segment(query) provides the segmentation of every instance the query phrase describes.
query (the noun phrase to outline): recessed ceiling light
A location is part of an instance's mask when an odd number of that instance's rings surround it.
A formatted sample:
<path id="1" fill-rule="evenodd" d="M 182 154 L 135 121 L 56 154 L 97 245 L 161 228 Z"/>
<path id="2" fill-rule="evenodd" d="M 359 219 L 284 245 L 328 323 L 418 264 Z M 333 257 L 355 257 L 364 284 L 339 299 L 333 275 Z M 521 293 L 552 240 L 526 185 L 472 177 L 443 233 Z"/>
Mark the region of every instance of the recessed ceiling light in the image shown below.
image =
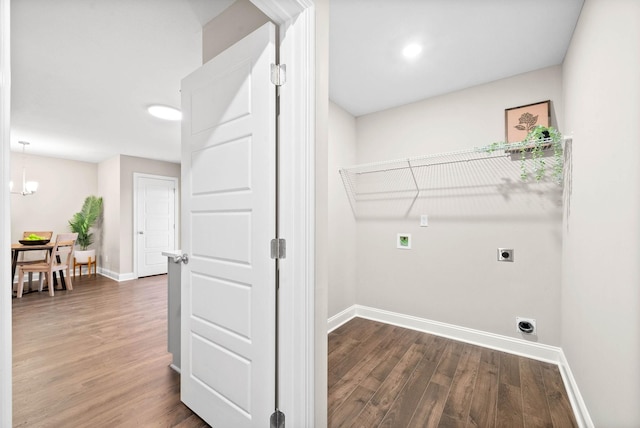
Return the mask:
<path id="1" fill-rule="evenodd" d="M 418 44 L 415 43 L 405 46 L 402 52 L 406 59 L 413 59 L 417 57 L 422 51 L 422 46 Z"/>
<path id="2" fill-rule="evenodd" d="M 181 111 L 175 108 L 167 106 L 159 105 L 153 105 L 148 107 L 148 112 L 155 117 L 166 120 L 177 121 L 181 120 L 182 116 Z"/>

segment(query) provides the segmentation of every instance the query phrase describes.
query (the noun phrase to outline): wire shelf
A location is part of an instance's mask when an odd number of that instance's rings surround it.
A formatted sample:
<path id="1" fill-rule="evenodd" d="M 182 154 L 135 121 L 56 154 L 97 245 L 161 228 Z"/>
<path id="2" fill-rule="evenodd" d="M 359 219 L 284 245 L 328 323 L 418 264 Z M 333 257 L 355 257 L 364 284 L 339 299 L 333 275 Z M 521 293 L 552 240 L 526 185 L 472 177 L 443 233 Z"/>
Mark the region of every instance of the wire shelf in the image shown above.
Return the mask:
<path id="1" fill-rule="evenodd" d="M 354 214 L 358 217 L 369 217 L 384 213 L 392 217 L 411 215 L 418 201 L 422 201 L 420 208 L 425 209 L 425 203 L 431 213 L 438 212 L 446 216 L 470 208 L 464 206 L 464 202 L 477 204 L 491 197 L 514 200 L 520 197 L 524 200 L 526 194 L 551 194 L 554 199 L 561 192 L 564 156 L 553 156 L 557 152 L 564 153 L 566 138 L 556 148 L 551 140 L 544 140 L 539 146 L 542 150 L 541 154 L 535 156 L 531 142 L 501 143 L 464 150 L 360 165 L 339 169 Z"/>

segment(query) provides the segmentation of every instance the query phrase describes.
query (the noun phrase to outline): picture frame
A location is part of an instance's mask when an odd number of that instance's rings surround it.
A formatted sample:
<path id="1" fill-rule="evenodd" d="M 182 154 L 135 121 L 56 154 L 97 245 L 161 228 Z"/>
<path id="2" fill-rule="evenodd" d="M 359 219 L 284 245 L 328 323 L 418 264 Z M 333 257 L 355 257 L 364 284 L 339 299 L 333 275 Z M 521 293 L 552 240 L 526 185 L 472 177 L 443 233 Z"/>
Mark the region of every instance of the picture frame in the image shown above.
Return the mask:
<path id="1" fill-rule="evenodd" d="M 539 125 L 550 127 L 550 100 L 546 100 L 541 102 L 505 109 L 505 139 L 507 143 L 519 142 L 524 140 L 531 129 Z"/>

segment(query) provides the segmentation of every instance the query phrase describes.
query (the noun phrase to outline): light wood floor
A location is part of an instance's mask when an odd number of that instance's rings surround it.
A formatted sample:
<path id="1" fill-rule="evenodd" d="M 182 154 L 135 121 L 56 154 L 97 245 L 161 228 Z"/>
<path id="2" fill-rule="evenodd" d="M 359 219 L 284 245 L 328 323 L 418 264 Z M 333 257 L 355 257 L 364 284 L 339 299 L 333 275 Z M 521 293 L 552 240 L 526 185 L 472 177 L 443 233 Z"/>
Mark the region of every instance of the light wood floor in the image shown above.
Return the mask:
<path id="1" fill-rule="evenodd" d="M 21 299 L 13 299 L 13 427 L 208 427 L 205 423 L 179 401 L 179 377 L 169 366 L 171 358 L 167 351 L 167 275 L 162 275 L 120 283 L 101 277 L 74 281 L 74 291 L 57 291 L 52 298 L 47 292 L 27 294 Z"/>
<path id="2" fill-rule="evenodd" d="M 329 427 L 530 427 L 553 427 L 560 428 L 577 427 L 558 368 L 553 365 L 439 337 L 359 318 L 355 318 L 329 334 L 329 386 L 328 409 Z"/>

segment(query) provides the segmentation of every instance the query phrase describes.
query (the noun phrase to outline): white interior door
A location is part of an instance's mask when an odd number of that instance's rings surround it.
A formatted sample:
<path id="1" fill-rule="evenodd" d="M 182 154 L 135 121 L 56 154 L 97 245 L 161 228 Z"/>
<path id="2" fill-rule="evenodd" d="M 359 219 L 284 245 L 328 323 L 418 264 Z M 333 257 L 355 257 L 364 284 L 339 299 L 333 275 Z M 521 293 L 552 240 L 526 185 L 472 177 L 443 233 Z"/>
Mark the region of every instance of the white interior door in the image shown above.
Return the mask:
<path id="1" fill-rule="evenodd" d="M 166 258 L 161 252 L 175 250 L 175 209 L 177 178 L 134 174 L 136 202 L 136 229 L 135 234 L 137 269 L 137 276 L 141 277 L 167 273 L 167 263 Z"/>
<path id="2" fill-rule="evenodd" d="M 275 327 L 275 262 L 270 257 L 270 241 L 275 235 L 275 90 L 270 81 L 270 64 L 275 62 L 275 26 L 269 22 L 184 79 L 182 83 L 182 248 L 190 260 L 182 266 L 181 332 L 181 396 L 184 403 L 214 427 L 265 427 L 274 408 L 275 392 Z"/>

